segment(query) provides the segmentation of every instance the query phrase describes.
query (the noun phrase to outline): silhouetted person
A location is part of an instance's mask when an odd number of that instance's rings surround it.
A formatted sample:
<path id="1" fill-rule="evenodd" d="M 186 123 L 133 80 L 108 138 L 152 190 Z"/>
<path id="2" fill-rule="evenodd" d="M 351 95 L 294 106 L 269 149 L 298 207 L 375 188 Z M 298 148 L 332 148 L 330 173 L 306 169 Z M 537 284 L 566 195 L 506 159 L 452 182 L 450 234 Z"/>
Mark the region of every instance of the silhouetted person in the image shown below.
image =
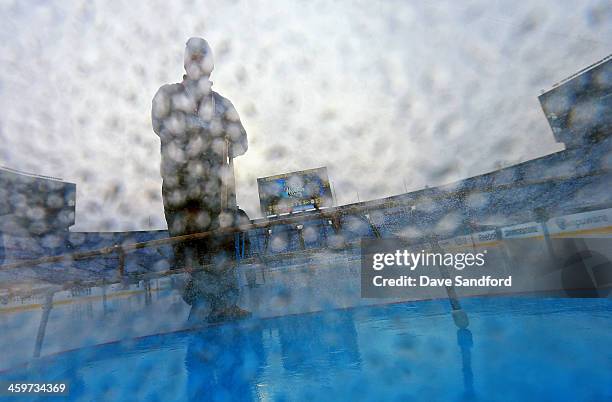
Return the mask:
<path id="1" fill-rule="evenodd" d="M 210 76 L 214 66 L 212 52 L 207 42 L 201 38 L 190 38 L 186 44 L 184 63 L 186 74 L 181 83 L 165 85 L 158 90 L 152 102 L 152 121 L 154 131 L 161 139 L 161 175 L 163 179 L 162 190 L 165 214 L 170 236 L 176 236 L 204 232 L 234 225 L 236 203 L 231 160 L 247 151 L 247 137 L 236 110 L 230 101 L 213 91 Z M 198 292 L 187 298 L 198 303 L 203 296 L 212 309 L 211 316 L 222 318 L 226 316 L 240 315 L 243 311 L 236 307 L 237 285 L 230 262 L 233 250 L 233 235 L 186 241 L 175 245 L 173 269 L 185 268 L 192 269 L 206 263 L 212 263 L 212 268 L 206 273 L 193 275 L 191 289 Z"/>

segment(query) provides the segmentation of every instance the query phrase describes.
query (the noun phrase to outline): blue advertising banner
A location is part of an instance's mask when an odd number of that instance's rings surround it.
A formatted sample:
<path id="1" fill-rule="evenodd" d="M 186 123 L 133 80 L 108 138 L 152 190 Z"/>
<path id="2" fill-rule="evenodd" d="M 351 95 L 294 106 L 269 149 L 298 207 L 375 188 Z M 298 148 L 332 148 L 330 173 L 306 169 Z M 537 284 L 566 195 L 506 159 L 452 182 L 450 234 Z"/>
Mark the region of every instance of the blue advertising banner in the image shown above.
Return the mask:
<path id="1" fill-rule="evenodd" d="M 257 179 L 261 210 L 264 216 L 269 216 L 276 215 L 314 208 L 328 207 L 333 205 L 333 199 L 326 167 L 300 171 L 266 177 Z"/>

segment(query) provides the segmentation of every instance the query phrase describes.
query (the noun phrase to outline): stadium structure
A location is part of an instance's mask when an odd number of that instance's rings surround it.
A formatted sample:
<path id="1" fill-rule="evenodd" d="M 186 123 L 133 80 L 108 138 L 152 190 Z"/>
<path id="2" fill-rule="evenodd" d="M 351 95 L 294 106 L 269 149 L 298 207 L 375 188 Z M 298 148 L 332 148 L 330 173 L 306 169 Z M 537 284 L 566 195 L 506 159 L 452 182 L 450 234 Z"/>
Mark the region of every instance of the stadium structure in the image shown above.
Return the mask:
<path id="1" fill-rule="evenodd" d="M 543 219 L 542 213 L 551 218 L 571 214 L 605 209 L 611 206 L 610 182 L 612 111 L 612 60 L 608 57 L 556 85 L 539 97 L 543 109 L 557 141 L 565 144 L 565 150 L 460 181 L 376 200 L 257 219 L 251 221 L 259 227 L 247 231 L 247 246 L 239 252 L 245 258 L 323 248 L 339 248 L 365 237 L 385 237 L 399 234 L 416 238 L 434 233 L 442 239 L 473 233 L 476 228 L 488 226 L 508 226 Z M 22 174 L 8 169 L 0 169 L 0 179 L 3 183 L 0 201 L 2 232 L 5 236 L 18 231 L 42 241 L 50 234 L 60 234 L 64 243 L 56 246 L 68 250 L 89 250 L 116 245 L 140 242 L 168 237 L 165 231 L 148 231 L 105 233 L 66 232 L 74 222 L 75 185 L 48 178 Z M 39 253 L 28 254 L 26 249 L 20 250 L 19 257 L 4 255 L 5 262 L 38 257 Z M 441 220 L 453 213 L 460 224 L 441 226 Z M 135 251 L 133 259 L 146 258 L 146 252 Z M 485 203 L 472 201 L 486 199 Z"/>
<path id="2" fill-rule="evenodd" d="M 75 222 L 76 187 L 74 183 L 63 182 L 61 179 L 27 173 L 4 167 L 0 167 L 0 263 L 8 261 L 44 256 L 54 252 L 61 252 L 65 245 L 69 229 Z"/>

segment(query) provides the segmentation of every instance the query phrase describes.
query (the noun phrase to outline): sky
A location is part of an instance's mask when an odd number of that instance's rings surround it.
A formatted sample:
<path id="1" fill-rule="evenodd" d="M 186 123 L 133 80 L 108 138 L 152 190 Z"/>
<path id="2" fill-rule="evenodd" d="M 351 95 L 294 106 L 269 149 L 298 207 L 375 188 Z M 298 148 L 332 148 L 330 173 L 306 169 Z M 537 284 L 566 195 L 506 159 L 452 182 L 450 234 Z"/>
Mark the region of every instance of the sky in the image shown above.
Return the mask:
<path id="1" fill-rule="evenodd" d="M 563 149 L 555 142 L 536 97 L 560 80 L 612 53 L 612 2 L 598 0 L 572 1 L 344 1 L 180 1 L 0 1 L 0 166 L 57 177 L 77 184 L 76 224 L 71 230 L 96 231 L 165 229 L 161 197 L 160 144 L 150 125 L 151 98 L 162 84 L 181 81 L 184 44 L 191 35 L 205 37 L 215 54 L 214 89 L 233 102 L 249 135 L 249 152 L 235 160 L 238 203 L 253 218 L 260 217 L 256 178 L 326 165 L 338 205 L 379 198 L 455 181 Z"/>

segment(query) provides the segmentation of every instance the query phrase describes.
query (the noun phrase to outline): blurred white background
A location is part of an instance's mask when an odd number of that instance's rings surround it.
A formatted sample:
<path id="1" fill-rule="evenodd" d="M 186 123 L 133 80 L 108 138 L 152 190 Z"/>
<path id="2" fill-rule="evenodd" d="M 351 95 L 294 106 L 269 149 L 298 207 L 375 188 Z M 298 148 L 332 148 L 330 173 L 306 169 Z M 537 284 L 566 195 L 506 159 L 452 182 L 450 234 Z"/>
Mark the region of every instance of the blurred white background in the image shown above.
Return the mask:
<path id="1" fill-rule="evenodd" d="M 260 216 L 256 177 L 327 165 L 339 205 L 382 197 L 457 180 L 559 150 L 536 98 L 553 84 L 612 52 L 612 3 L 604 0 L 571 1 L 431 1 L 315 1 L 202 2 L 102 1 L 7 1 L 0 5 L 0 165 L 46 175 L 57 176 L 77 184 L 77 223 L 72 230 L 127 230 L 165 228 L 161 192 L 159 140 L 150 127 L 151 98 L 162 84 L 181 81 L 184 43 L 192 35 L 208 39 L 215 54 L 214 89 L 234 102 L 249 136 L 250 150 L 236 161 L 238 204 L 253 217 Z"/>

